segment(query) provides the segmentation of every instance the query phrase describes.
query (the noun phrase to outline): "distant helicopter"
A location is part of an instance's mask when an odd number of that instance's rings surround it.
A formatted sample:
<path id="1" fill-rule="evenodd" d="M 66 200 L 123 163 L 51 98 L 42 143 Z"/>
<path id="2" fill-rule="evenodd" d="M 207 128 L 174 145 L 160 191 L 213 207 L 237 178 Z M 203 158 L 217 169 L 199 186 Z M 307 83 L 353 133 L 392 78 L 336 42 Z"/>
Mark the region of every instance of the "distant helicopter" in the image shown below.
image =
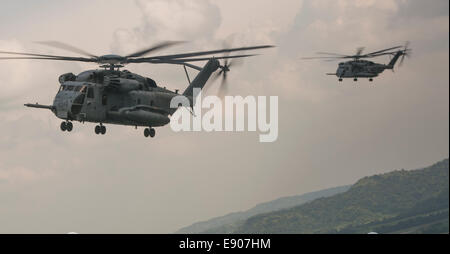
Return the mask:
<path id="1" fill-rule="evenodd" d="M 188 99 L 192 107 L 195 101 L 194 88 L 202 89 L 213 73 L 220 69 L 214 78 L 222 77 L 221 90 L 225 87 L 226 76 L 234 62 L 227 62 L 231 59 L 255 56 L 247 54 L 230 56 L 230 52 L 246 51 L 274 47 L 269 45 L 235 48 L 230 48 L 208 51 L 146 57 L 143 56 L 158 50 L 181 43 L 179 42 L 164 42 L 126 56 L 112 55 L 97 56 L 64 43 L 55 41 L 45 41 L 40 43 L 87 56 L 88 57 L 73 57 L 41 54 L 1 51 L 0 54 L 21 55 L 17 57 L 0 57 L 0 60 L 17 60 L 24 59 L 90 62 L 99 64 L 102 69 L 88 70 L 76 75 L 69 73 L 64 74 L 59 77 L 60 87 L 55 97 L 52 105 L 30 104 L 24 104 L 28 107 L 51 110 L 57 117 L 64 120 L 59 126 L 62 131 L 72 132 L 73 126 L 72 121 L 99 123 L 94 128 L 95 133 L 104 135 L 107 129 L 103 124 L 112 124 L 147 127 L 144 130 L 144 137 L 155 137 L 155 127 L 164 126 L 170 122 L 170 116 L 178 109 L 170 107 L 170 102 L 175 96 L 179 96 L 178 90 L 174 91 L 158 86 L 154 80 L 125 70 L 118 70 L 127 64 L 136 63 L 171 64 L 183 66 L 189 83 L 182 95 Z M 186 67 L 200 71 L 191 83 Z M 198 61 L 207 61 L 203 68 L 190 63 Z M 222 53 L 225 55 L 218 57 L 209 56 Z M 219 64 L 220 59 L 224 59 L 224 65 Z M 207 56 L 202 58 L 192 58 L 197 56 Z"/>
<path id="2" fill-rule="evenodd" d="M 339 63 L 336 73 L 327 73 L 327 75 L 334 75 L 338 77 L 340 82 L 345 78 L 353 78 L 355 82 L 360 78 L 368 78 L 371 83 L 374 77 L 376 77 L 385 70 L 389 69 L 393 70 L 396 63 L 401 56 L 400 64 L 402 66 L 405 56 L 410 56 L 411 52 L 409 48 L 409 41 L 403 46 L 398 46 L 366 54 L 362 54 L 365 48 L 364 47 L 358 48 L 355 55 L 346 55 L 322 52 L 316 54 L 325 55 L 329 56 L 315 57 L 307 57 L 301 59 L 323 59 L 326 61 L 332 61 L 342 59 L 353 59 L 349 61 Z M 366 60 L 361 60 L 364 59 L 378 57 L 385 55 L 394 56 L 387 65 L 385 64 L 376 63 Z"/>

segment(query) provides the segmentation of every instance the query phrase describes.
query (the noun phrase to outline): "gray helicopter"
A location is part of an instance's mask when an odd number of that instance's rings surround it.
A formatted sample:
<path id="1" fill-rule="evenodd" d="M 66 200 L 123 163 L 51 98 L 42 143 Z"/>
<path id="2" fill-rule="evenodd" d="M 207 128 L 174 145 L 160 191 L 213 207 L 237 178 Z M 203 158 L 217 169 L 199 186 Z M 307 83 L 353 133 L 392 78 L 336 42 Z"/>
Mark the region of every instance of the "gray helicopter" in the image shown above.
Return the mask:
<path id="1" fill-rule="evenodd" d="M 143 56 L 161 49 L 181 43 L 179 42 L 164 42 L 126 56 L 112 55 L 97 56 L 64 43 L 53 41 L 45 41 L 40 43 L 83 55 L 87 57 L 76 57 L 40 54 L 3 51 L 0 54 L 19 55 L 18 57 L 0 57 L 0 60 L 15 60 L 26 59 L 85 62 L 98 63 L 102 69 L 88 70 L 76 75 L 69 73 L 64 74 L 59 77 L 60 86 L 52 105 L 32 104 L 24 104 L 28 107 L 51 110 L 57 117 L 63 120 L 59 126 L 62 131 L 72 132 L 73 126 L 73 121 L 99 123 L 95 126 L 94 133 L 103 135 L 107 132 L 104 124 L 112 124 L 144 127 L 144 137 L 155 137 L 155 127 L 161 127 L 171 122 L 169 117 L 178 109 L 169 107 L 173 97 L 181 95 L 186 97 L 193 107 L 195 101 L 194 88 L 202 89 L 210 78 L 212 74 L 220 69 L 213 78 L 223 77 L 220 89 L 225 89 L 227 73 L 233 64 L 232 59 L 249 57 L 254 55 L 245 54 L 229 56 L 231 52 L 247 51 L 274 47 L 269 45 L 235 48 L 229 48 L 207 51 L 145 57 Z M 133 63 L 168 64 L 183 66 L 189 84 L 182 94 L 178 90 L 172 91 L 157 85 L 155 81 L 150 78 L 139 75 L 126 70 L 120 70 L 124 65 Z M 186 67 L 200 71 L 191 82 Z M 192 64 L 192 62 L 208 61 L 203 68 Z M 224 53 L 223 57 L 214 57 L 210 55 Z M 224 64 L 219 63 L 223 58 Z"/>
<path id="2" fill-rule="evenodd" d="M 405 46 L 398 46 L 366 54 L 362 54 L 365 49 L 362 47 L 357 49 L 356 55 L 345 55 L 332 53 L 318 52 L 317 54 L 328 56 L 301 58 L 304 59 L 323 59 L 326 61 L 333 61 L 341 59 L 353 59 L 349 61 L 339 63 L 336 73 L 326 73 L 329 75 L 337 76 L 340 83 L 345 78 L 353 78 L 355 82 L 360 78 L 368 78 L 370 82 L 386 69 L 394 70 L 395 65 L 401 56 L 400 64 L 402 66 L 405 56 L 410 56 L 412 50 L 408 48 L 409 43 L 406 43 Z M 377 57 L 385 55 L 393 56 L 391 60 L 388 64 L 381 64 L 366 60 L 365 59 Z"/>

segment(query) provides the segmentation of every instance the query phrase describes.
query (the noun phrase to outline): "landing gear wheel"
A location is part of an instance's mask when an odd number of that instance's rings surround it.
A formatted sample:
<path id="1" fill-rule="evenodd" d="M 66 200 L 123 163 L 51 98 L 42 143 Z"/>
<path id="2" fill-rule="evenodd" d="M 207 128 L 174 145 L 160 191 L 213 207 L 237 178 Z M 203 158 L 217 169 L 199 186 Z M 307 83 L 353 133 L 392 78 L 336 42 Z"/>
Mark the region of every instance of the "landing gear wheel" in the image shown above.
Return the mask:
<path id="1" fill-rule="evenodd" d="M 106 132 L 106 127 L 100 124 L 100 125 L 95 126 L 95 132 L 97 135 L 100 134 L 104 135 Z"/>
<path id="2" fill-rule="evenodd" d="M 341 78 L 339 78 L 339 82 L 342 82 L 344 80 Z"/>
<path id="3" fill-rule="evenodd" d="M 156 133 L 154 128 L 150 128 L 149 133 L 150 137 L 154 138 L 152 137 L 154 137 Z"/>
<path id="4" fill-rule="evenodd" d="M 156 132 L 154 128 L 145 128 L 144 131 L 144 135 L 146 138 L 150 136 L 151 137 L 153 138 L 155 136 Z"/>
<path id="5" fill-rule="evenodd" d="M 67 122 L 66 125 L 66 130 L 69 132 L 71 132 L 73 128 L 73 126 L 72 122 Z"/>
<path id="6" fill-rule="evenodd" d="M 61 131 L 63 131 L 63 132 L 67 130 L 67 127 L 66 122 L 61 122 L 60 127 Z"/>
<path id="7" fill-rule="evenodd" d="M 94 127 L 96 128 L 93 130 L 95 130 L 95 134 L 97 134 L 97 135 L 101 133 L 101 126 L 98 125 Z"/>
<path id="8" fill-rule="evenodd" d="M 371 78 L 369 78 L 369 82 L 373 82 L 373 79 Z"/>
<path id="9" fill-rule="evenodd" d="M 354 78 L 354 81 L 357 82 L 359 80 L 356 78 Z"/>

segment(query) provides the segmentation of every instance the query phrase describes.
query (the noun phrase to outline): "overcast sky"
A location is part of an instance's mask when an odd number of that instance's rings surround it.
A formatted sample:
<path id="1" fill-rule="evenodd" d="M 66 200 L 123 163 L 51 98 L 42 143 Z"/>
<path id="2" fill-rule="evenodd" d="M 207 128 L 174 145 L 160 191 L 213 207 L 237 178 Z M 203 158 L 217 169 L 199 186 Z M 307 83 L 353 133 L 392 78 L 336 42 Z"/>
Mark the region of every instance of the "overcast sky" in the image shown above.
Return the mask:
<path id="1" fill-rule="evenodd" d="M 262 55 L 245 61 L 244 65 L 233 69 L 230 74 L 230 95 L 279 95 L 279 139 L 273 143 L 258 143 L 258 133 L 174 133 L 169 126 L 158 128 L 156 139 L 144 139 L 141 129 L 108 125 L 107 136 L 94 135 L 94 124 L 74 123 L 74 132 L 59 132 L 59 120 L 50 111 L 25 108 L 23 103 L 36 102 L 51 104 L 59 84 L 57 79 L 60 74 L 70 72 L 76 73 L 97 67 L 91 64 L 21 61 L 0 61 L 0 233 L 63 233 L 73 231 L 81 233 L 169 233 L 194 222 L 250 208 L 256 204 L 282 197 L 353 183 L 361 177 L 403 168 L 412 169 L 424 167 L 449 156 L 449 4 L 447 0 L 288 0 L 278 1 L 262 0 L 195 1 L 173 0 L 133 1 L 104 0 L 90 1 L 16 1 L 2 0 L 0 11 L 0 50 L 21 51 L 74 55 L 66 52 L 47 48 L 33 43 L 42 40 L 60 40 L 98 55 L 109 53 L 126 54 L 164 40 L 188 40 L 188 44 L 168 49 L 164 53 L 221 48 L 224 41 L 232 41 L 233 46 L 246 46 L 256 44 L 276 44 L 277 48 L 264 51 Z M 403 66 L 384 73 L 371 84 L 367 80 L 338 82 L 336 78 L 324 74 L 336 71 L 336 62 L 305 61 L 299 58 L 323 51 L 351 54 L 361 45 L 372 51 L 404 44 L 409 40 L 414 53 Z M 175 90 L 187 87 L 183 69 L 175 66 L 155 66 L 142 64 L 126 66 L 129 70 L 151 77 L 159 84 Z M 378 58 L 378 62 L 387 63 L 390 58 Z"/>

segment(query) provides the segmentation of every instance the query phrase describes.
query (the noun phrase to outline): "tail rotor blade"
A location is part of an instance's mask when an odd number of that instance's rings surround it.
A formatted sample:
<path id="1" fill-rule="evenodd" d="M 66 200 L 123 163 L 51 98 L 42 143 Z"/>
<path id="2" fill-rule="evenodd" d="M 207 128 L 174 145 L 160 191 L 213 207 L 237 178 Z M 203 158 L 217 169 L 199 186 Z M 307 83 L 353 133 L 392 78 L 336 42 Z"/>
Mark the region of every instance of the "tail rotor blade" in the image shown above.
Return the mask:
<path id="1" fill-rule="evenodd" d="M 405 57 L 408 57 L 409 58 L 411 54 L 411 49 L 410 51 L 409 46 L 410 42 L 408 40 L 405 44 L 403 51 L 403 54 L 400 61 L 399 65 L 402 66 L 404 61 Z"/>
<path id="2" fill-rule="evenodd" d="M 244 62 L 244 60 L 243 59 L 235 58 L 231 60 L 228 66 L 230 67 L 232 66 L 236 67 L 237 66 L 241 66 Z"/>
<path id="3" fill-rule="evenodd" d="M 222 79 L 219 89 L 218 95 L 220 98 L 224 98 L 227 93 L 228 87 L 227 82 L 228 84 L 227 80 L 227 76 L 226 72 L 225 72 Z"/>

